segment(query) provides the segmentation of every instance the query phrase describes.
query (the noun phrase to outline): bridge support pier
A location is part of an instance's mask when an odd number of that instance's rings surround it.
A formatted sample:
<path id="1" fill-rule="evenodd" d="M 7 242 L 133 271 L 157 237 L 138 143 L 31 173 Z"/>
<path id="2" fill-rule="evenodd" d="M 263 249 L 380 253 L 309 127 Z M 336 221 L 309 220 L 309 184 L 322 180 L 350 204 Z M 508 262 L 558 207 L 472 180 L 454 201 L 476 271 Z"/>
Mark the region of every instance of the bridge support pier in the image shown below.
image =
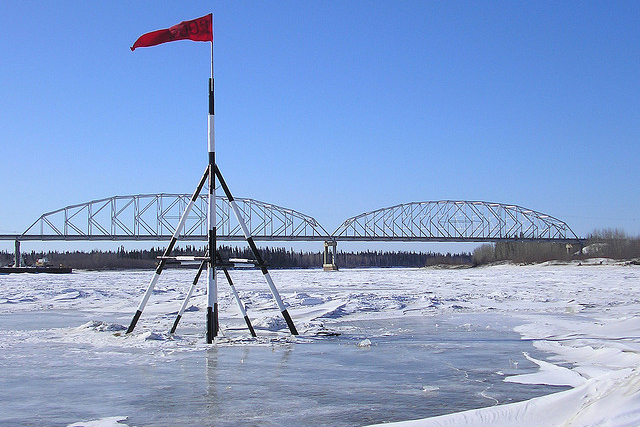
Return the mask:
<path id="1" fill-rule="evenodd" d="M 324 241 L 324 247 L 323 270 L 326 271 L 338 271 L 338 267 L 336 263 L 336 257 L 337 241 Z M 330 246 L 332 249 L 331 253 L 329 250 Z"/>
<path id="2" fill-rule="evenodd" d="M 15 240 L 15 258 L 14 267 L 18 268 L 19 267 L 21 266 L 21 255 L 20 242 L 19 240 Z"/>

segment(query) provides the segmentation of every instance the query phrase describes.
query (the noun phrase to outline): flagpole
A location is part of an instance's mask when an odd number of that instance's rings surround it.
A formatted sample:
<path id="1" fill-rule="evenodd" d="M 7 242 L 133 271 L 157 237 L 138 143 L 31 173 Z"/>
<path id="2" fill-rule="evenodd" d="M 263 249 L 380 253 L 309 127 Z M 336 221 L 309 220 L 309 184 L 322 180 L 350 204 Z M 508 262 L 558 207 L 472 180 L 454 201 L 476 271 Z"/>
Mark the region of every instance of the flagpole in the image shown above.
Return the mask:
<path id="1" fill-rule="evenodd" d="M 206 337 L 207 343 L 212 343 L 213 339 L 218 333 L 218 303 L 216 271 L 215 271 L 217 247 L 216 238 L 216 214 L 215 175 L 214 171 L 215 165 L 215 127 L 214 118 L 215 114 L 214 101 L 214 47 L 212 38 L 211 45 L 211 76 L 209 82 L 209 103 L 208 126 L 208 142 L 209 178 L 209 190 L 208 235 L 209 259 L 208 267 L 207 310 L 207 330 Z M 213 33 L 213 17 L 212 19 L 212 35 Z"/>
<path id="2" fill-rule="evenodd" d="M 216 180 L 214 171 L 215 163 L 214 99 L 214 62 L 213 29 L 213 13 L 196 19 L 182 22 L 169 28 L 154 31 L 144 34 L 137 39 L 131 47 L 131 51 L 141 47 L 149 47 L 177 40 L 211 41 L 211 76 L 209 82 L 208 149 L 209 161 L 207 169 L 209 187 L 208 236 L 209 256 L 208 260 L 207 317 L 207 342 L 211 343 L 218 332 L 218 303 L 216 273 L 216 208 L 215 185 Z M 188 211 L 196 200 L 192 200 L 182 217 L 170 244 L 160 262 L 156 274 L 152 280 L 132 321 L 127 333 L 132 331 L 146 304 L 171 250 L 186 220 Z M 199 192 L 205 181 L 204 177 L 197 191 Z"/>

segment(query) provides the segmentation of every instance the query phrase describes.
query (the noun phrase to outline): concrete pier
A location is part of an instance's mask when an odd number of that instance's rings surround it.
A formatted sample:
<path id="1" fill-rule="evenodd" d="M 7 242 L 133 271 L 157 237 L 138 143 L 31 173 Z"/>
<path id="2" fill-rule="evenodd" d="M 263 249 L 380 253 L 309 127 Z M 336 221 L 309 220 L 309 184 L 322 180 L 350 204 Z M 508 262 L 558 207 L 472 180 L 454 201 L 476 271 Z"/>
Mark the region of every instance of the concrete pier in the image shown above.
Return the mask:
<path id="1" fill-rule="evenodd" d="M 338 271 L 338 267 L 336 263 L 336 259 L 337 241 L 324 241 L 324 252 L 323 267 L 324 271 Z M 332 251 L 329 250 L 330 246 L 332 249 Z"/>
<path id="2" fill-rule="evenodd" d="M 15 240 L 15 258 L 14 267 L 18 268 L 21 267 L 21 257 L 20 242 L 19 240 Z"/>

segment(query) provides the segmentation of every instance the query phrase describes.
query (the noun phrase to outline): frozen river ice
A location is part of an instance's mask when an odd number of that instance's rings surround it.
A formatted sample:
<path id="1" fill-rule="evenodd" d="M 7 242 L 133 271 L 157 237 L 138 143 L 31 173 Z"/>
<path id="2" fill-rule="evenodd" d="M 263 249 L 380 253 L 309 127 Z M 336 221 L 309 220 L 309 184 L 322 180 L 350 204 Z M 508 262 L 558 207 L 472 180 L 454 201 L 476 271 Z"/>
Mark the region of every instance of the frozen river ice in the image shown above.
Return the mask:
<path id="1" fill-rule="evenodd" d="M 233 301 L 221 284 L 221 337 L 211 346 L 203 340 L 205 297 L 202 283 L 175 336 L 166 333 L 195 272 L 183 269 L 165 272 L 133 335 L 123 333 L 152 272 L 80 272 L 65 276 L 44 275 L 0 275 L 0 425 L 61 425 L 120 416 L 128 426 L 195 425 L 209 426 L 260 425 L 356 426 L 424 418 L 484 407 L 509 408 L 510 404 L 568 389 L 637 361 L 637 331 L 633 331 L 640 293 L 638 289 L 639 268 L 631 266 L 503 266 L 466 270 L 394 269 L 350 270 L 328 273 L 316 270 L 273 271 L 273 277 L 302 335 L 290 337 L 258 271 L 232 271 L 240 295 L 247 304 L 259 337 L 251 340 Z M 595 366 L 557 349 L 555 336 L 568 348 L 605 348 L 609 338 L 615 338 L 615 349 L 624 346 L 625 363 L 613 353 Z M 631 337 L 610 337 L 603 330 L 598 337 L 588 328 L 603 323 L 602 316 L 631 323 Z M 570 381 L 541 378 L 549 368 L 538 369 L 539 359 L 555 362 L 554 379 L 579 377 Z"/>
<path id="2" fill-rule="evenodd" d="M 351 426 L 424 417 L 530 398 L 557 390 L 548 386 L 528 386 L 503 382 L 504 375 L 535 371 L 536 366 L 522 357 L 521 351 L 534 351 L 530 342 L 525 342 L 505 324 L 507 319 L 493 316 L 460 314 L 426 318 L 417 317 L 355 322 L 352 332 L 336 337 L 309 338 L 300 343 L 277 342 L 254 345 L 250 343 L 205 347 L 192 351 L 149 352 L 147 348 L 103 347 L 71 342 L 51 342 L 37 337 L 48 334 L 43 327 L 81 324 L 85 319 L 61 312 L 40 313 L 2 315 L 0 325 L 3 332 L 13 331 L 14 342 L 5 346 L 0 362 L 0 422 L 4 425 L 62 425 L 120 414 L 128 415 L 130 425 L 192 425 L 207 426 L 266 425 Z M 359 346 L 366 335 L 372 345 Z"/>

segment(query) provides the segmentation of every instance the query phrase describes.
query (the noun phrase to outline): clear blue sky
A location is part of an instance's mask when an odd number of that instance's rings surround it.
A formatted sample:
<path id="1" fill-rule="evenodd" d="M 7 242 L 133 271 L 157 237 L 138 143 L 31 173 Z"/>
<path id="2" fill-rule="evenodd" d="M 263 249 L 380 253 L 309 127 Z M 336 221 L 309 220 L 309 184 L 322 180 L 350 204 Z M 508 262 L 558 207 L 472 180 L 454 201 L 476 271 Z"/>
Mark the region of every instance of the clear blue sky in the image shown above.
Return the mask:
<path id="1" fill-rule="evenodd" d="M 216 136 L 218 163 L 236 196 L 249 197 L 292 208 L 316 217 L 330 232 L 349 216 L 404 202 L 449 199 L 481 200 L 517 204 L 561 218 L 583 237 L 596 228 L 618 227 L 633 235 L 640 234 L 639 148 L 640 136 L 640 2 L 456 1 L 245 1 L 133 2 L 21 1 L 0 3 L 3 35 L 0 39 L 0 143 L 2 163 L 0 170 L 0 233 L 21 232 L 43 213 L 69 205 L 115 195 L 162 192 L 191 193 L 207 162 L 207 82 L 210 67 L 208 43 L 181 41 L 131 52 L 129 48 L 139 35 L 213 12 L 215 25 Z"/>

